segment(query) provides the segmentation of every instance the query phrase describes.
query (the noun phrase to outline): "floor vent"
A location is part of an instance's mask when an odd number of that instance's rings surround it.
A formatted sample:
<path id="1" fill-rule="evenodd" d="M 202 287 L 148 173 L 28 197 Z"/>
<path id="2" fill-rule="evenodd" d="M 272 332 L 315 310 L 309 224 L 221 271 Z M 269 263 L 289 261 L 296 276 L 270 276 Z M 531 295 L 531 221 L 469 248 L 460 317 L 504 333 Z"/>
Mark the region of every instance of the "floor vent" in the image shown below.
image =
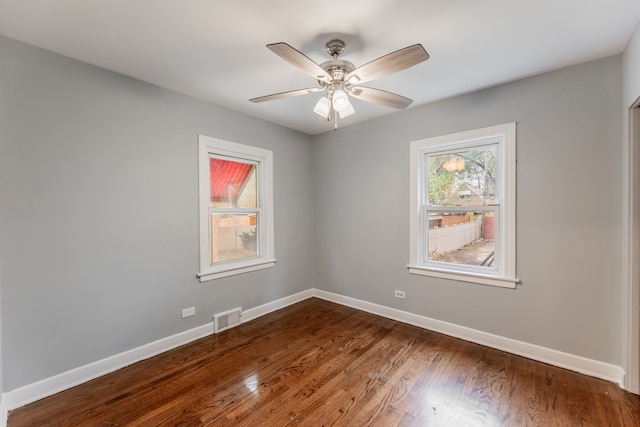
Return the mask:
<path id="1" fill-rule="evenodd" d="M 241 318 L 242 308 L 240 307 L 221 313 L 214 315 L 214 332 L 218 333 L 238 325 L 241 323 Z"/>

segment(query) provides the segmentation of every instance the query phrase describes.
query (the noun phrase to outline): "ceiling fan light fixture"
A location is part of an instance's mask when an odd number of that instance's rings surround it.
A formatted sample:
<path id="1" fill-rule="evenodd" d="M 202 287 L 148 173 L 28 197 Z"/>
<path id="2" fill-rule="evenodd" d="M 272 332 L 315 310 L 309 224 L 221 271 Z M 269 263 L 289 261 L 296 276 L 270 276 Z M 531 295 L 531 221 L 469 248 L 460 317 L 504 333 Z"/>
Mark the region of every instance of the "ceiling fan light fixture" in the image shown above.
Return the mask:
<path id="1" fill-rule="evenodd" d="M 355 111 L 352 104 L 349 101 L 347 109 L 338 113 L 341 119 L 343 119 L 355 113 Z"/>
<path id="2" fill-rule="evenodd" d="M 313 110 L 314 112 L 325 119 L 329 117 L 329 116 L 331 105 L 328 97 L 324 96 L 325 97 L 320 98 L 316 104 Z"/>
<path id="3" fill-rule="evenodd" d="M 332 104 L 335 111 L 340 112 L 346 111 L 350 107 L 350 103 L 347 94 L 343 90 L 339 89 L 335 90 L 332 96 Z"/>

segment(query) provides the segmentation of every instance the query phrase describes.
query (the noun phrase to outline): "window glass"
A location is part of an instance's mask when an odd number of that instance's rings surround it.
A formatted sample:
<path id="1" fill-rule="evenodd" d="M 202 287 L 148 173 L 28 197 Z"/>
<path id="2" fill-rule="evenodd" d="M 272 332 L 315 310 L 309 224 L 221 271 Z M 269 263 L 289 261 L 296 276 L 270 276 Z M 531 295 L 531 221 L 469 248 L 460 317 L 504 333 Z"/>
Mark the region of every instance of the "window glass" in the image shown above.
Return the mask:
<path id="1" fill-rule="evenodd" d="M 428 207 L 425 217 L 428 222 L 424 227 L 426 231 L 424 261 L 429 261 L 493 268 L 495 264 L 495 246 L 494 242 L 495 230 L 496 210 L 487 210 L 481 207 L 497 205 L 498 198 L 496 184 L 498 172 L 496 168 L 497 144 L 477 146 L 461 150 L 429 153 L 425 154 L 425 163 L 428 167 L 427 179 Z M 445 210 L 432 208 L 435 206 L 450 207 L 468 207 L 468 209 Z"/>
<path id="2" fill-rule="evenodd" d="M 257 184 L 255 171 L 256 165 L 251 163 L 234 160 L 212 157 L 209 162 L 211 202 L 211 207 L 219 208 L 232 207 L 257 207 Z"/>
<path id="3" fill-rule="evenodd" d="M 496 145 L 491 145 L 472 149 L 441 154 L 437 153 L 428 154 L 429 174 L 428 186 L 429 190 L 429 203 L 433 205 L 452 206 L 489 205 L 496 203 Z"/>
<path id="4" fill-rule="evenodd" d="M 426 240 L 424 260 L 437 262 L 493 268 L 495 264 L 495 224 L 496 216 L 494 211 L 476 211 L 470 210 L 465 212 L 457 211 L 429 211 L 427 217 L 428 223 L 426 227 Z"/>
<path id="5" fill-rule="evenodd" d="M 211 213 L 211 264 L 254 257 L 258 255 L 257 238 L 258 233 L 257 224 L 257 214 Z"/>

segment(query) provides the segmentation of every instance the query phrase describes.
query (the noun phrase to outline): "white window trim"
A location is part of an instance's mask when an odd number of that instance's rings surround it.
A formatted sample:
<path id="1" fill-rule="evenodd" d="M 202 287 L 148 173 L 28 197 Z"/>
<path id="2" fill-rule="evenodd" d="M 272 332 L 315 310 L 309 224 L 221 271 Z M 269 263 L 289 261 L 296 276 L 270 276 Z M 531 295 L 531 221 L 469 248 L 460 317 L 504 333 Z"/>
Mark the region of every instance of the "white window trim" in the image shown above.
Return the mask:
<path id="1" fill-rule="evenodd" d="M 414 274 L 435 277 L 486 285 L 513 288 L 519 283 L 516 272 L 516 122 L 414 141 L 410 144 L 410 261 L 407 266 L 409 273 Z M 497 183 L 499 192 L 501 196 L 499 213 L 500 217 L 498 234 L 499 240 L 496 244 L 501 246 L 499 265 L 501 266 L 499 271 L 491 272 L 479 272 L 459 266 L 451 265 L 450 269 L 446 263 L 433 263 L 426 265 L 421 260 L 423 227 L 421 219 L 423 214 L 422 197 L 424 183 L 422 170 L 424 154 L 428 152 L 472 147 L 497 142 L 499 148 L 498 165 L 502 171 L 502 178 Z"/>
<path id="2" fill-rule="evenodd" d="M 199 215 L 200 237 L 200 270 L 198 276 L 201 282 L 272 267 L 277 263 L 274 254 L 274 225 L 273 202 L 273 152 L 268 150 L 205 136 L 199 134 Z M 259 220 L 260 235 L 258 241 L 259 247 L 258 256 L 214 265 L 210 263 L 211 257 L 209 207 L 210 203 L 210 191 L 209 158 L 210 154 L 220 156 L 232 157 L 257 163 L 258 196 L 262 210 Z"/>

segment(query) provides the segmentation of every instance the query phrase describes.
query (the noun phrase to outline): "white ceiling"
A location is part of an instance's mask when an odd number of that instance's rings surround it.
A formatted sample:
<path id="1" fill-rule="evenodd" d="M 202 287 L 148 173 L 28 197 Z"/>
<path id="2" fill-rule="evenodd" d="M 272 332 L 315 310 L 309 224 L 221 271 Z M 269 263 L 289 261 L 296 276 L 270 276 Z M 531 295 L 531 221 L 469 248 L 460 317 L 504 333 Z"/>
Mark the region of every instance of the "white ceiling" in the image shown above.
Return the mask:
<path id="1" fill-rule="evenodd" d="M 344 0 L 340 1 L 272 0 L 0 0 L 0 34 L 185 94 L 202 99 L 313 135 L 333 129 L 333 124 L 319 122 L 312 109 L 320 93 L 256 104 L 249 102 L 251 98 L 273 93 L 316 86 L 316 81 L 265 48 L 267 43 L 286 42 L 319 63 L 329 59 L 324 43 L 337 36 L 347 43 L 342 59 L 361 65 L 385 54 L 419 42 L 432 55 L 429 60 L 411 68 L 367 84 L 414 99 L 411 108 L 441 99 L 622 52 L 640 19 L 640 0 Z M 356 113 L 339 123 L 342 127 L 398 111 L 354 100 Z"/>

